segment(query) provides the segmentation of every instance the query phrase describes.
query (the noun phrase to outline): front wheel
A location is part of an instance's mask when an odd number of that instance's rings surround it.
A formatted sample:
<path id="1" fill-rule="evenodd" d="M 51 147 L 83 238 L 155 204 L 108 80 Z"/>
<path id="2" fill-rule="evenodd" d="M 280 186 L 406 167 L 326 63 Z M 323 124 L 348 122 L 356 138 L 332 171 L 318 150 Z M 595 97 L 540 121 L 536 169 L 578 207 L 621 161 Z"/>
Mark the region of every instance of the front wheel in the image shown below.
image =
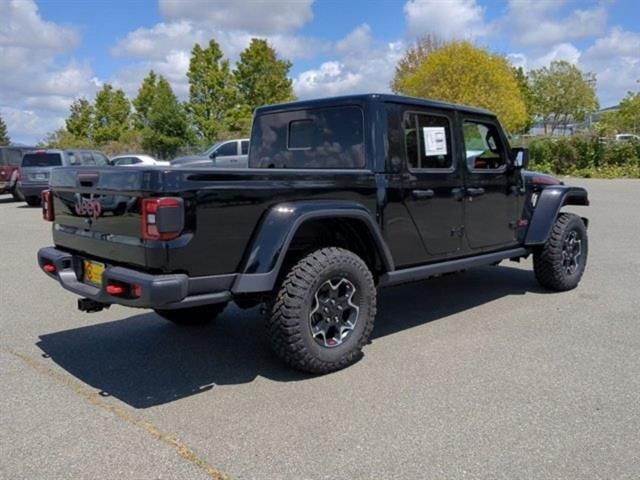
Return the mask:
<path id="1" fill-rule="evenodd" d="M 220 303 L 218 304 L 208 305 L 178 309 L 165 310 L 161 309 L 154 309 L 155 313 L 167 320 L 178 325 L 184 326 L 201 325 L 211 322 L 223 312 L 227 305 L 227 303 Z"/>
<path id="2" fill-rule="evenodd" d="M 288 273 L 276 297 L 268 323 L 272 346 L 277 355 L 291 366 L 303 371 L 320 374 L 332 372 L 346 367 L 354 363 L 362 357 L 362 349 L 367 342 L 374 325 L 376 309 L 376 290 L 372 275 L 364 261 L 351 251 L 339 248 L 324 248 L 315 251 L 300 260 Z"/>
<path id="3" fill-rule="evenodd" d="M 586 267 L 588 251 L 588 242 L 587 231 L 582 219 L 575 214 L 561 213 L 556 220 L 553 227 L 549 238 L 542 248 L 535 252 L 533 260 L 535 276 L 540 284 L 546 288 L 558 291 L 566 291 L 575 288 L 579 283 Z"/>

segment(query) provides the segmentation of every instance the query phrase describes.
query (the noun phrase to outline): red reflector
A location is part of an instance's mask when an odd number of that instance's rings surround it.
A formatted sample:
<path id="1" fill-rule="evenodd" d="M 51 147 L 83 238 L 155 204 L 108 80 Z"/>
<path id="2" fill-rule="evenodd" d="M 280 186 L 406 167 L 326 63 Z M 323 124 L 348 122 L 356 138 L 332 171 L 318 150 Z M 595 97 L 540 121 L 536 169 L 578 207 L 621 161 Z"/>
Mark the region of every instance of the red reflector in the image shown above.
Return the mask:
<path id="1" fill-rule="evenodd" d="M 142 287 L 139 285 L 134 284 L 133 286 L 132 284 L 132 295 L 135 297 L 141 297 L 142 293 Z"/>
<path id="2" fill-rule="evenodd" d="M 43 267 L 44 271 L 48 273 L 55 273 L 56 271 L 57 270 L 55 265 L 51 264 L 45 264 Z"/>
<path id="3" fill-rule="evenodd" d="M 124 286 L 111 284 L 106 286 L 106 291 L 108 294 L 116 296 L 121 295 L 125 293 L 126 289 Z"/>

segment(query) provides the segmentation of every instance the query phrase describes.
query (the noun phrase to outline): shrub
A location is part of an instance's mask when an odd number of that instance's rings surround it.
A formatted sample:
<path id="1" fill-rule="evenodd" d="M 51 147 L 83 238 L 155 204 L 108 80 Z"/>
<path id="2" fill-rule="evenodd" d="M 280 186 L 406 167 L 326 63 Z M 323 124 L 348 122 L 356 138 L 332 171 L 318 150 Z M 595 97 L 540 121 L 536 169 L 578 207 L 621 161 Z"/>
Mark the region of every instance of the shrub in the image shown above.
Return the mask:
<path id="1" fill-rule="evenodd" d="M 548 173 L 562 175 L 611 178 L 616 177 L 629 177 L 640 178 L 640 142 L 606 142 L 596 136 L 582 135 L 578 135 L 570 137 L 543 137 L 530 140 L 528 146 L 530 154 L 530 169 Z"/>

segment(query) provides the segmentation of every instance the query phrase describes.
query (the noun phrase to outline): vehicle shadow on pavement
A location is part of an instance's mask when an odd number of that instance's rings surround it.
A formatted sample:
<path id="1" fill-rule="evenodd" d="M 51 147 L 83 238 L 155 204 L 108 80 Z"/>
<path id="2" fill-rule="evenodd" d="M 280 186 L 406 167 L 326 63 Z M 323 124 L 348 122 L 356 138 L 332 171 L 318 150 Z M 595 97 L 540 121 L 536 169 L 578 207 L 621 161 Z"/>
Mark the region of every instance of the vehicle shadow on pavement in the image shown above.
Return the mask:
<path id="1" fill-rule="evenodd" d="M 230 306 L 221 317 L 208 326 L 187 328 L 175 326 L 151 313 L 137 315 L 121 320 L 91 325 L 41 336 L 38 345 L 44 354 L 81 381 L 97 389 L 105 396 L 113 396 L 135 408 L 146 408 L 167 403 L 209 390 L 216 385 L 234 385 L 252 382 L 258 375 L 277 381 L 297 381 L 311 378 L 284 365 L 271 353 L 266 337 L 266 329 L 257 309 L 244 312 Z M 503 297 L 541 291 L 530 271 L 504 267 L 486 267 L 468 272 L 381 290 L 374 339 L 430 322 Z"/>

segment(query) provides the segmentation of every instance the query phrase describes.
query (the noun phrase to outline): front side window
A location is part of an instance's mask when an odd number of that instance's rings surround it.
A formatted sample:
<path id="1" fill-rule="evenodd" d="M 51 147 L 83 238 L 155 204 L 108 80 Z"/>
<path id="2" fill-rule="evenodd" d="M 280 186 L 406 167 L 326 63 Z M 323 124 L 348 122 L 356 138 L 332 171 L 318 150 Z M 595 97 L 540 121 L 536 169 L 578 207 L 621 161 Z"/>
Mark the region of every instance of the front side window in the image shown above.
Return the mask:
<path id="1" fill-rule="evenodd" d="M 96 165 L 101 166 L 105 166 L 109 164 L 108 160 L 106 156 L 99 152 L 92 152 L 93 158 L 95 162 Z"/>
<path id="2" fill-rule="evenodd" d="M 406 149 L 407 163 L 410 170 L 437 169 L 450 170 L 453 166 L 452 141 L 449 120 L 443 116 L 409 112 L 404 115 L 403 127 Z"/>
<path id="3" fill-rule="evenodd" d="M 465 121 L 463 125 L 463 132 L 464 136 L 466 160 L 469 170 L 498 170 L 505 166 L 507 159 L 503 145 L 499 135 L 497 127 L 493 124 L 473 121 Z"/>
<path id="4" fill-rule="evenodd" d="M 82 165 L 96 165 L 96 163 L 91 153 L 92 152 L 81 152 L 81 156 L 82 162 L 81 160 Z"/>
<path id="5" fill-rule="evenodd" d="M 237 144 L 234 140 L 234 142 L 229 142 L 222 145 L 216 150 L 216 156 L 220 157 L 227 156 L 233 156 L 237 155 Z"/>
<path id="6" fill-rule="evenodd" d="M 249 163 L 252 168 L 338 169 L 353 169 L 365 167 L 363 112 L 359 106 L 343 106 L 341 107 L 316 108 L 278 113 L 266 113 L 258 116 L 253 128 Z"/>
<path id="7" fill-rule="evenodd" d="M 136 163 L 134 158 L 132 157 L 122 157 L 124 158 L 119 158 L 115 160 L 115 166 L 131 165 L 135 163 Z"/>

